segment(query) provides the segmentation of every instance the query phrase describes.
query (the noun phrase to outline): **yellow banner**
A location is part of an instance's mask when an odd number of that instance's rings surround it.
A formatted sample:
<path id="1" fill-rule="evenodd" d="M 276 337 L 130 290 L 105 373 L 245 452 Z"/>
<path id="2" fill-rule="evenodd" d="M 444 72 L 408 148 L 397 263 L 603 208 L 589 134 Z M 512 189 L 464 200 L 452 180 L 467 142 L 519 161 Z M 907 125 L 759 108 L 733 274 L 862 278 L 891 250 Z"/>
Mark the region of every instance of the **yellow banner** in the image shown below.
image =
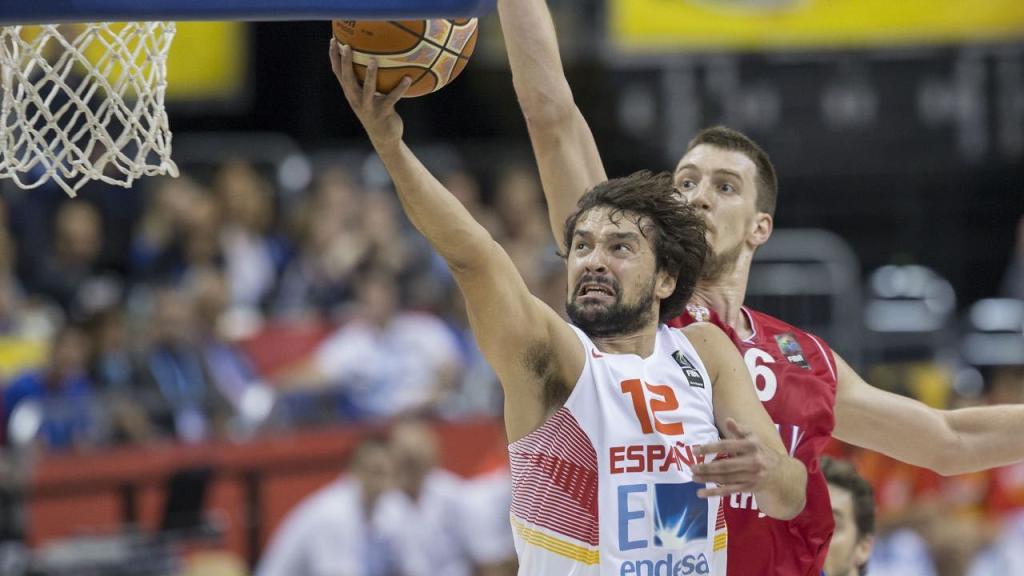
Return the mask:
<path id="1" fill-rule="evenodd" d="M 247 33 L 248 25 L 242 22 L 178 22 L 176 35 L 169 52 L 167 64 L 167 98 L 175 100 L 194 100 L 225 99 L 239 96 L 245 88 L 245 83 L 248 73 L 250 46 Z"/>
<path id="2" fill-rule="evenodd" d="M 659 52 L 681 49 L 784 49 L 877 47 L 986 41 L 1024 38 L 1024 0 L 609 0 L 611 35 L 617 47 L 630 51 Z"/>
<path id="3" fill-rule="evenodd" d="M 177 22 L 175 35 L 167 57 L 167 99 L 172 100 L 221 100 L 236 97 L 245 89 L 249 63 L 248 53 L 250 49 L 246 22 Z M 82 54 L 93 66 L 107 61 L 109 49 L 105 42 L 92 41 Z M 44 46 L 47 61 L 52 65 L 60 59 L 63 49 L 54 39 Z M 145 63 L 146 51 L 137 49 L 141 38 L 133 37 L 127 44 L 136 57 L 134 65 L 142 67 Z M 85 24 L 65 24 L 59 29 L 62 34 L 71 40 L 85 31 Z M 115 84 L 125 72 L 125 66 L 116 64 L 103 66 L 108 70 L 107 79 Z M 36 26 L 25 26 L 20 34 L 25 41 L 33 41 L 38 38 L 42 28 Z M 111 24 L 111 34 L 101 36 L 107 40 L 123 30 L 124 24 Z M 85 74 L 86 70 L 79 65 L 76 69 L 79 74 Z M 133 87 L 128 83 L 128 94 Z"/>

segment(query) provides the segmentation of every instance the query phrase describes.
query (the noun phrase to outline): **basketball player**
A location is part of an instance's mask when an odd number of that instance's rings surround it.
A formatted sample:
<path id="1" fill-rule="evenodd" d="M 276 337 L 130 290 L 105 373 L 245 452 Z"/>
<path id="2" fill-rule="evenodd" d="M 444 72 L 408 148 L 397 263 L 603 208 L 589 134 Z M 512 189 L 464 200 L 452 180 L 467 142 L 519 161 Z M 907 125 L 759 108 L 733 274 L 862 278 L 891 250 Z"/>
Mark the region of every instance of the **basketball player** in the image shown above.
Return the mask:
<path id="1" fill-rule="evenodd" d="M 766 154 L 747 137 L 729 129 L 713 128 L 696 135 L 675 171 L 675 187 L 706 220 L 712 254 L 685 312 L 673 323 L 684 326 L 695 320 L 708 320 L 722 328 L 742 352 L 764 406 L 776 424 L 789 451 L 808 466 L 809 476 L 806 510 L 790 522 L 764 517 L 760 499 L 744 493 L 727 498 L 726 514 L 731 543 L 728 564 L 730 574 L 818 575 L 834 527 L 826 485 L 816 461 L 830 436 L 947 475 L 999 466 L 1024 459 L 1024 406 L 1001 406 L 952 411 L 934 410 L 918 402 L 871 387 L 819 338 L 743 305 L 753 253 L 771 236 L 777 188 L 774 169 Z M 560 226 L 585 190 L 607 178 L 591 131 L 575 104 L 561 64 L 554 26 L 544 0 L 497 0 L 516 90 L 527 123 L 557 239 Z M 728 478 L 701 475 L 698 480 L 730 484 Z"/>
<path id="2" fill-rule="evenodd" d="M 868 564 L 874 543 L 875 509 L 874 495 L 871 485 L 861 476 L 850 462 L 823 456 L 819 462 L 828 486 L 835 528 L 825 563 L 825 573 L 829 576 L 864 576 L 868 571 Z"/>
<path id="3" fill-rule="evenodd" d="M 478 344 L 502 382 L 505 392 L 505 417 L 514 482 L 512 516 L 521 574 L 550 576 L 604 574 L 724 574 L 726 539 L 719 497 L 740 489 L 754 493 L 763 512 L 779 519 L 792 518 L 803 509 L 807 474 L 802 464 L 787 455 L 780 438 L 754 394 L 742 360 L 721 331 L 706 323 L 673 330 L 661 321 L 676 316 L 688 298 L 707 253 L 704 227 L 694 211 L 672 193 L 672 175 L 643 173 L 597 185 L 583 197 L 564 229 L 568 275 L 567 308 L 574 327 L 529 292 L 509 257 L 453 195 L 424 168 L 402 141 L 403 123 L 393 106 L 409 86 L 407 78 L 388 96 L 376 94 L 377 63 L 369 64 L 364 89 L 355 80 L 351 50 L 332 41 L 330 52 L 334 73 L 392 178 L 407 217 L 445 259 L 465 297 L 468 316 Z M 692 482 L 701 476 L 716 476 L 730 488 Z"/>

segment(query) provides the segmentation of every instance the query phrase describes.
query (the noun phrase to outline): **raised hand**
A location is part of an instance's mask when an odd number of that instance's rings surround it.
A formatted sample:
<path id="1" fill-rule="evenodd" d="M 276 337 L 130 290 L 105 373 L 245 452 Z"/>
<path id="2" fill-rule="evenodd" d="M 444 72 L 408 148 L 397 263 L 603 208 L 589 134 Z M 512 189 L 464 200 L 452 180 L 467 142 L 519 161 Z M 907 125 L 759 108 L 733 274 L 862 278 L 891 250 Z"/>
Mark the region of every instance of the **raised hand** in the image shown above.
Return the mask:
<path id="1" fill-rule="evenodd" d="M 701 489 L 697 494 L 702 497 L 724 496 L 743 492 L 752 493 L 758 491 L 768 476 L 769 471 L 780 464 L 783 456 L 764 446 L 760 439 L 748 428 L 739 424 L 731 418 L 727 418 L 723 432 L 726 438 L 719 442 L 697 447 L 697 452 L 705 455 L 718 454 L 715 460 L 691 466 L 694 483 L 716 483 L 718 487 Z"/>
<path id="2" fill-rule="evenodd" d="M 381 94 L 376 91 L 378 64 L 376 59 L 371 58 L 367 68 L 365 81 L 360 85 L 353 69 L 352 49 L 331 38 L 329 51 L 332 69 L 340 84 L 348 102 L 364 127 L 375 147 L 398 143 L 403 137 L 403 122 L 395 109 L 395 105 L 403 96 L 411 85 L 411 78 L 405 77 L 390 94 Z"/>

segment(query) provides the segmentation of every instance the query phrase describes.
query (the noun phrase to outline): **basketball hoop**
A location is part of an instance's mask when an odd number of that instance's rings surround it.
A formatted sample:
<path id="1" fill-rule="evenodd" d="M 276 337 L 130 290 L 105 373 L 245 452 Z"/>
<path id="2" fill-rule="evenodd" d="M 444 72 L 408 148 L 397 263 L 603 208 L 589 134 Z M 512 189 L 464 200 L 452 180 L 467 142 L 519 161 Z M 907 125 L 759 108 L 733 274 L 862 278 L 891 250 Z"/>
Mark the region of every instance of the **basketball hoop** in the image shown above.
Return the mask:
<path id="1" fill-rule="evenodd" d="M 164 103 L 166 84 L 166 59 L 176 27 L 172 21 L 0 27 L 0 72 L 2 76 L 2 102 L 0 106 L 0 178 L 10 178 L 20 188 L 34 189 L 52 180 L 72 197 L 88 182 L 97 180 L 129 188 L 139 176 L 178 174 L 171 157 L 171 135 Z"/>
<path id="2" fill-rule="evenodd" d="M 156 2 L 133 0 L 30 0 L 6 2 L 0 14 L 0 80 L 3 86 L 0 107 L 0 175 L 29 190 L 52 180 L 71 196 L 92 180 L 128 187 L 140 176 L 178 174 L 171 156 L 171 135 L 164 103 L 166 84 L 166 60 L 175 30 L 174 21 L 332 20 L 337 18 L 372 19 L 477 16 L 492 11 L 495 0 L 317 0 L 298 2 L 294 0 L 163 0 Z M 30 23 L 97 22 L 101 23 L 23 26 Z"/>

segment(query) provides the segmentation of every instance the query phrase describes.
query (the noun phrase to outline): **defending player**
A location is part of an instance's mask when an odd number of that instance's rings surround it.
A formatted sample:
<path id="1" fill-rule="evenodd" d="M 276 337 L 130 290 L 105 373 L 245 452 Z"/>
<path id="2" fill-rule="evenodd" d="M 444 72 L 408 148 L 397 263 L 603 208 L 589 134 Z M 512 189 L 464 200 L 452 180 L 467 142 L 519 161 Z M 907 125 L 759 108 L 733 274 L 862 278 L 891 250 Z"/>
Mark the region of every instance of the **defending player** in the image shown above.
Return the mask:
<path id="1" fill-rule="evenodd" d="M 671 329 L 661 322 L 678 314 L 691 292 L 707 253 L 703 222 L 673 193 L 671 176 L 645 173 L 600 184 L 586 194 L 565 228 L 569 287 L 567 309 L 576 326 L 571 326 L 530 293 L 507 254 L 457 200 L 420 163 L 402 141 L 403 125 L 393 106 L 410 84 L 407 80 L 388 96 L 375 94 L 377 65 L 369 65 L 365 88 L 360 88 L 352 70 L 351 51 L 332 41 L 330 54 L 335 74 L 393 180 L 406 215 L 448 263 L 464 295 L 473 333 L 505 388 L 505 411 L 514 481 L 512 514 L 521 574 L 552 576 L 602 574 L 724 574 L 725 548 L 724 518 L 718 514 L 721 496 L 738 489 L 753 491 L 766 515 L 790 519 L 803 508 L 807 474 L 802 464 L 790 457 L 752 389 L 741 359 L 720 330 L 706 323 Z M 692 478 L 717 470 L 729 481 L 727 489 L 693 483 Z M 729 458 L 704 462 L 711 451 Z"/>
<path id="2" fill-rule="evenodd" d="M 753 253 L 771 237 L 777 188 L 774 170 L 765 152 L 743 135 L 727 129 L 710 129 L 697 134 L 674 173 L 676 186 L 707 221 L 712 255 L 687 310 L 676 322 L 683 326 L 695 320 L 709 320 L 722 328 L 742 352 L 765 408 L 778 426 L 788 450 L 809 467 L 807 505 L 803 513 L 789 522 L 765 518 L 758 498 L 745 494 L 730 497 L 725 508 L 731 537 L 729 574 L 818 575 L 834 525 L 825 482 L 816 461 L 830 436 L 948 475 L 998 466 L 1024 459 L 1024 405 L 941 411 L 868 385 L 820 339 L 767 315 L 742 307 Z M 554 27 L 544 0 L 497 0 L 516 90 L 527 122 L 550 211 L 550 219 L 556 234 L 584 190 L 607 178 L 591 131 L 575 104 L 561 64 Z M 729 478 L 708 475 L 699 479 L 729 483 Z"/>

